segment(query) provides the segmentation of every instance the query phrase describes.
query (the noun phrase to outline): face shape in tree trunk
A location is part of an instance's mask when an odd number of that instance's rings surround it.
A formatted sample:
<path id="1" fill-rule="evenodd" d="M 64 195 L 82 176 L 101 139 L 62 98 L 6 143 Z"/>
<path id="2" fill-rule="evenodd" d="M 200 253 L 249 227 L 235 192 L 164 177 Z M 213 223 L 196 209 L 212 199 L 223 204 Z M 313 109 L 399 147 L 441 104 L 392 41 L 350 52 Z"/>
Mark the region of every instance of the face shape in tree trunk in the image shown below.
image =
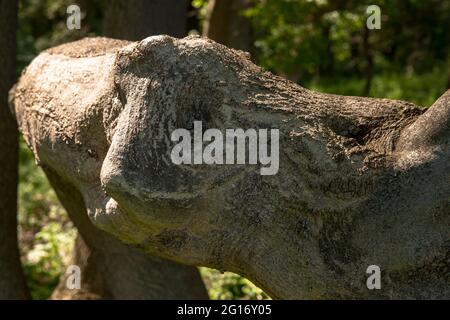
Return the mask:
<path id="1" fill-rule="evenodd" d="M 410 103 L 400 101 L 331 95 L 310 91 L 256 67 L 243 52 L 232 50 L 206 39 L 190 37 L 179 40 L 165 36 L 156 36 L 131 44 L 102 38 L 84 40 L 48 50 L 34 60 L 11 95 L 20 127 L 40 164 L 51 169 L 72 183 L 82 194 L 91 219 L 97 227 L 146 252 L 191 265 L 203 265 L 246 275 L 275 298 L 448 298 L 450 223 L 449 144 L 450 92 L 445 93 L 427 112 Z M 279 169 L 275 175 L 261 175 L 259 164 L 211 165 L 174 164 L 171 160 L 172 132 L 181 128 L 194 132 L 194 121 L 202 121 L 203 129 L 279 129 Z M 382 271 L 381 290 L 368 290 L 366 269 L 372 265 L 378 265 Z"/>

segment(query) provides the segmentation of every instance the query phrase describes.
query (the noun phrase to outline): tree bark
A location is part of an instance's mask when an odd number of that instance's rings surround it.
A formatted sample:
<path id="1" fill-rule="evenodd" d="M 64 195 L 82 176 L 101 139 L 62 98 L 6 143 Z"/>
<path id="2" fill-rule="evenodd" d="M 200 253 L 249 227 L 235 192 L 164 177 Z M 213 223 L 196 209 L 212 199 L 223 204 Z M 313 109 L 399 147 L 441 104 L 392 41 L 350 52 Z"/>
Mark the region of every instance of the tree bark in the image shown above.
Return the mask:
<path id="1" fill-rule="evenodd" d="M 210 0 L 208 4 L 206 19 L 203 28 L 203 35 L 217 42 L 232 48 L 242 50 L 250 53 L 254 53 L 253 40 L 253 31 L 250 20 L 245 17 L 242 14 L 244 10 L 250 8 L 252 0 Z"/>
<path id="2" fill-rule="evenodd" d="M 112 239 L 108 239 L 109 246 L 99 246 L 106 235 L 102 234 L 95 236 L 98 232 L 92 228 L 86 231 L 82 231 L 85 224 L 77 225 L 78 230 L 83 233 L 78 238 L 73 254 L 73 262 L 82 268 L 83 280 L 82 290 L 67 290 L 66 285 L 67 275 L 61 279 L 60 284 L 52 295 L 52 299 L 109 299 L 113 298 L 128 299 L 207 299 L 208 295 L 198 272 L 195 268 L 178 265 L 152 257 L 147 258 L 134 251 L 127 252 L 121 245 Z M 161 33 L 176 36 L 183 36 L 186 32 L 186 21 L 187 1 L 183 0 L 157 1 L 131 0 L 132 1 L 114 0 L 106 3 L 106 11 L 104 19 L 104 33 L 108 36 L 119 39 L 132 40 L 140 39 L 147 36 Z M 86 215 L 86 210 L 81 202 L 74 204 L 72 199 L 61 193 L 60 198 L 74 222 Z M 112 274 L 109 264 L 114 265 L 117 269 Z M 62 190 L 56 181 L 56 190 Z M 94 240 L 85 242 L 82 237 Z M 51 174 L 47 173 L 48 177 L 52 180 Z M 135 269 L 138 264 L 140 269 Z"/>
<path id="3" fill-rule="evenodd" d="M 160 258 L 144 255 L 133 248 L 127 247 L 116 239 L 93 226 L 87 215 L 83 199 L 78 190 L 72 186 L 70 182 L 64 180 L 49 168 L 44 167 L 46 174 L 57 193 L 58 197 L 68 212 L 79 232 L 77 237 L 71 264 L 80 267 L 81 273 L 81 286 L 79 290 L 69 289 L 66 284 L 70 274 L 65 274 L 60 281 L 59 285 L 52 295 L 51 299 L 136 299 L 140 300 L 145 299 L 208 299 L 208 295 L 198 272 L 195 267 L 185 266 Z"/>
<path id="4" fill-rule="evenodd" d="M 177 37 L 182 37 L 186 35 L 186 25 L 188 2 L 185 0 L 154 0 L 150 1 L 144 0 L 112 0 L 106 2 L 104 22 L 104 35 L 108 37 L 127 40 L 139 40 L 152 35 L 165 34 Z"/>
<path id="5" fill-rule="evenodd" d="M 427 112 L 411 103 L 393 100 L 331 95 L 311 91 L 256 67 L 244 54 L 204 38 L 190 37 L 181 40 L 159 35 L 126 46 L 107 39 L 87 39 L 48 50 L 35 59 L 22 77 L 11 97 L 22 132 L 40 164 L 71 184 L 82 196 L 92 223 L 124 242 L 145 252 L 190 265 L 202 265 L 235 272 L 247 277 L 275 298 L 449 298 L 450 210 L 450 91 L 446 92 Z M 276 175 L 260 175 L 261 165 L 178 165 L 171 161 L 172 133 L 180 127 L 192 132 L 194 121 L 202 121 L 203 129 L 215 128 L 222 132 L 230 128 L 279 130 L 279 169 Z M 381 290 L 368 290 L 366 269 L 372 265 L 380 266 L 381 272 Z"/>
<path id="6" fill-rule="evenodd" d="M 0 44 L 1 48 L 0 53 L 0 141 L 1 148 L 0 157 L 0 166 L 2 170 L 0 174 L 0 299 L 26 299 L 30 297 L 23 272 L 21 266 L 17 235 L 17 195 L 18 173 L 18 132 L 16 123 L 13 118 L 8 107 L 8 92 L 15 80 L 17 10 L 18 6 L 17 1 L 0 0 Z"/>
<path id="7" fill-rule="evenodd" d="M 44 171 L 55 190 L 61 202 L 78 230 L 78 235 L 71 259 L 73 264 L 80 267 L 82 284 L 80 290 L 72 290 L 67 288 L 66 284 L 68 275 L 63 275 L 58 286 L 52 294 L 51 299 L 208 299 L 208 295 L 197 268 L 183 265 L 167 260 L 142 254 L 134 249 L 126 247 L 117 240 L 93 226 L 87 216 L 85 204 L 76 188 L 72 186 L 70 181 L 65 181 L 50 168 L 43 166 Z M 113 47 L 127 44 L 127 41 L 110 41 L 109 44 Z M 109 50 L 106 46 L 101 50 Z"/>

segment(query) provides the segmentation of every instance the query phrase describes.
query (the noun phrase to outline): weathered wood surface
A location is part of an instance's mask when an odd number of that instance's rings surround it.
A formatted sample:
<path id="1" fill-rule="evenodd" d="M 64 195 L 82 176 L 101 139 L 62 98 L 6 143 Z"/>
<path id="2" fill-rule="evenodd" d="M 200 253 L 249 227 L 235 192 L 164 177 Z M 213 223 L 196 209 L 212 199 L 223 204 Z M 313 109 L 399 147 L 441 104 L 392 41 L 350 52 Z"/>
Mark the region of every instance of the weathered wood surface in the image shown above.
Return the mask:
<path id="1" fill-rule="evenodd" d="M 203 38 L 176 39 L 158 35 L 132 44 L 102 38 L 88 39 L 54 48 L 39 55 L 26 70 L 11 97 L 20 128 L 40 165 L 79 192 L 93 224 L 124 242 L 148 253 L 191 265 L 201 265 L 237 272 L 249 278 L 275 298 L 449 298 L 450 204 L 450 127 L 450 90 L 426 111 L 409 102 L 333 95 L 310 91 L 261 69 L 252 63 L 243 52 L 235 51 Z M 205 128 L 277 128 L 280 132 L 280 168 L 276 175 L 260 176 L 258 165 L 175 165 L 170 160 L 171 134 L 175 128 L 192 129 L 194 120 L 202 121 Z M 382 290 L 368 290 L 366 286 L 366 267 L 377 264 L 382 269 Z"/>

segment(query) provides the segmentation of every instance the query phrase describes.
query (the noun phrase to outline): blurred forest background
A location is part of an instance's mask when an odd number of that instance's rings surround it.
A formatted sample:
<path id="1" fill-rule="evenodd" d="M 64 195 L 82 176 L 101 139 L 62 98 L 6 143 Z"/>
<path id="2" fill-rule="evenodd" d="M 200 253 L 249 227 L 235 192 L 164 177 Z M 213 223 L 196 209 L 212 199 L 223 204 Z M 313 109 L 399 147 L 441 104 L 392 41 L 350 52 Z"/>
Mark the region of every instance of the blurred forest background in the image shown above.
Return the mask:
<path id="1" fill-rule="evenodd" d="M 305 87 L 331 93 L 402 99 L 427 107 L 450 86 L 450 0 L 380 0 L 374 1 L 328 0 L 192 0 L 185 15 L 186 34 L 202 34 L 229 46 L 251 52 L 253 59 L 256 63 Z M 22 259 L 30 288 L 34 299 L 47 299 L 58 282 L 59 276 L 64 272 L 75 237 L 76 232 L 42 172 L 34 163 L 33 157 L 21 139 L 20 144 L 19 222 L 19 234 Z M 112 1 L 90 0 L 21 0 L 19 8 L 17 74 L 43 49 L 87 36 L 105 35 L 105 13 Z M 200 268 L 212 299 L 266 299 L 266 295 L 247 280 L 238 275 Z M 66 23 L 67 16 L 66 9 L 70 4 L 78 4 L 83 14 L 80 30 L 68 30 Z M 367 5 L 379 5 L 382 13 L 380 30 L 366 29 Z M 112 24 L 122 28 L 127 28 L 113 19 Z"/>

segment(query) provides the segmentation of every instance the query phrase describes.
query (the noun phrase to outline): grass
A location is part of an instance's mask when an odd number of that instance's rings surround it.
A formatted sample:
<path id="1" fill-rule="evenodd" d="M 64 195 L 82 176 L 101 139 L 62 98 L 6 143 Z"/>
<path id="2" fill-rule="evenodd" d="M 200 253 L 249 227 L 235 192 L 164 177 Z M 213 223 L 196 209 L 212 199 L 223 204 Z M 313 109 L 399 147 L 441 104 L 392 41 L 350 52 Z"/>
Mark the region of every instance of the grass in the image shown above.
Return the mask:
<path id="1" fill-rule="evenodd" d="M 64 209 L 60 205 L 55 194 L 41 169 L 35 165 L 34 158 L 22 138 L 20 142 L 19 179 L 19 210 L 18 214 L 19 228 L 19 238 L 23 265 L 33 299 L 47 299 L 58 283 L 59 276 L 64 272 L 64 267 L 68 262 L 70 251 L 74 242 L 76 232 Z"/>

